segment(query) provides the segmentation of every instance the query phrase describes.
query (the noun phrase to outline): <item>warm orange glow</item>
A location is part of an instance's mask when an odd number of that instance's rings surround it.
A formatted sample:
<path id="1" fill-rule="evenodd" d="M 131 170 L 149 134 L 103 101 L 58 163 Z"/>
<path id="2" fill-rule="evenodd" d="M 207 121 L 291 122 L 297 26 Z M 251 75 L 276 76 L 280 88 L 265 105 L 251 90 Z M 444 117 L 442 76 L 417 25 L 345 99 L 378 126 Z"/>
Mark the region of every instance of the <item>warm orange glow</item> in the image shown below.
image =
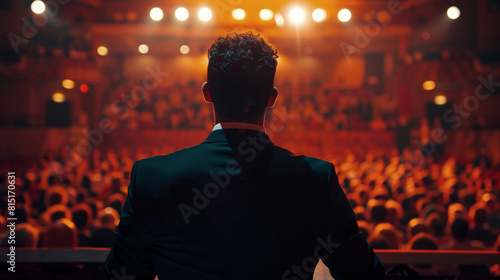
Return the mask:
<path id="1" fill-rule="evenodd" d="M 57 92 L 52 95 L 52 100 L 57 103 L 61 103 L 65 101 L 65 96 L 64 94 L 60 92 Z"/>
<path id="2" fill-rule="evenodd" d="M 75 86 L 75 82 L 73 80 L 69 79 L 64 79 L 62 82 L 62 86 L 66 89 L 73 89 Z"/>
<path id="3" fill-rule="evenodd" d="M 275 16 L 275 20 L 276 24 L 278 27 L 282 27 L 285 23 L 285 21 L 283 15 L 279 13 L 278 12 Z"/>
<path id="4" fill-rule="evenodd" d="M 152 9 L 151 8 L 150 15 L 151 19 L 155 21 L 160 21 L 163 17 L 163 12 L 160 8 L 156 7 Z"/>
<path id="5" fill-rule="evenodd" d="M 299 7 L 294 7 L 294 8 L 290 10 L 289 16 L 289 20 L 294 23 L 296 24 L 300 24 L 304 22 L 305 17 L 305 13 L 303 9 Z"/>
<path id="6" fill-rule="evenodd" d="M 430 90 L 434 90 L 436 86 L 436 83 L 434 81 L 430 80 L 426 81 L 425 80 L 422 84 L 422 88 L 425 90 L 430 91 Z"/>
<path id="7" fill-rule="evenodd" d="M 447 99 L 446 96 L 442 95 L 436 95 L 434 99 L 434 103 L 437 105 L 443 105 L 447 103 Z"/>
<path id="8" fill-rule="evenodd" d="M 107 47 L 103 46 L 99 46 L 97 49 L 97 53 L 101 56 L 106 56 L 108 54 L 108 50 Z"/>

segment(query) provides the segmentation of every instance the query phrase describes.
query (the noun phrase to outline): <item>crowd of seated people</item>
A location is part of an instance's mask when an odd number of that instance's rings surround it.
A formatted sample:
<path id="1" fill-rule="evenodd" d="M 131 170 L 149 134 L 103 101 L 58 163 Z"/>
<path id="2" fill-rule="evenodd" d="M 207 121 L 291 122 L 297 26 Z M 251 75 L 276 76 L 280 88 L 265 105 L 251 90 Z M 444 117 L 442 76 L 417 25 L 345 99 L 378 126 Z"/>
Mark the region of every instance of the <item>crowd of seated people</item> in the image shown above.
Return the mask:
<path id="1" fill-rule="evenodd" d="M 157 89 L 147 92 L 139 97 L 131 95 L 135 84 L 130 81 L 120 82 L 112 90 L 108 102 L 104 109 L 104 116 L 114 120 L 118 126 L 128 129 L 147 128 L 211 128 L 213 119 L 211 106 L 204 101 L 200 89 L 201 82 L 192 81 L 185 85 L 179 83 L 168 88 Z M 354 90 L 342 92 L 331 90 L 317 85 L 303 86 L 298 90 L 286 83 L 277 86 L 284 92 L 277 100 L 276 107 L 268 111 L 278 110 L 280 114 L 285 114 L 294 120 L 292 125 L 288 127 L 289 130 L 314 129 L 330 130 L 343 129 L 367 129 L 378 130 L 395 129 L 398 123 L 385 120 L 381 110 L 374 110 L 371 100 L 365 90 Z M 395 113 L 396 109 L 393 105 L 389 113 L 385 110 L 384 114 Z M 395 118 L 385 118 L 390 120 Z"/>
<path id="2" fill-rule="evenodd" d="M 369 153 L 362 158 L 349 154 L 332 160 L 336 167 L 340 184 L 344 189 L 356 215 L 361 232 L 374 249 L 479 250 L 500 250 L 500 205 L 498 199 L 500 192 L 500 170 L 471 162 L 460 166 L 453 157 L 437 164 L 430 156 L 417 161 L 407 150 L 399 156 L 378 158 Z M 149 151 L 136 147 L 127 149 L 101 151 L 97 149 L 77 166 L 66 173 L 54 173 L 54 165 L 66 165 L 64 154 L 48 155 L 17 171 L 16 226 L 16 247 L 43 248 L 108 247 L 113 243 L 113 233 L 119 221 L 119 212 L 125 201 L 130 170 L 135 160 L 161 153 L 161 148 Z M 500 266 L 463 266 L 415 265 L 410 268 L 428 274 L 450 273 L 463 274 L 500 274 Z M 0 235 L 2 248 L 7 246 L 8 231 L 6 225 L 7 196 L 5 190 L 1 195 Z"/>

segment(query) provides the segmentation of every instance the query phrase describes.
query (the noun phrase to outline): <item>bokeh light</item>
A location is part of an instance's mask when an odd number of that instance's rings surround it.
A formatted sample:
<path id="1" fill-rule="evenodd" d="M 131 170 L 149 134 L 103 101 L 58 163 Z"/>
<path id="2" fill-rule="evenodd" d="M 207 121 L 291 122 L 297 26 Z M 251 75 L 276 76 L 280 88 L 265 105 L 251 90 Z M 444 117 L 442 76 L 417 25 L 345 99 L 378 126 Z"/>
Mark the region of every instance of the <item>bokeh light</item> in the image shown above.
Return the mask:
<path id="1" fill-rule="evenodd" d="M 189 53 L 190 51 L 190 49 L 188 45 L 183 45 L 180 47 L 180 51 L 182 55 L 183 54 L 185 55 Z"/>
<path id="2" fill-rule="evenodd" d="M 57 92 L 52 95 L 52 100 L 57 103 L 61 103 L 65 101 L 65 96 L 64 94 L 60 92 Z"/>
<path id="3" fill-rule="evenodd" d="M 183 7 L 180 7 L 176 9 L 175 13 L 175 17 L 180 21 L 184 21 L 188 19 L 189 15 L 189 13 L 187 9 Z"/>
<path id="4" fill-rule="evenodd" d="M 232 17 L 236 20 L 240 20 L 240 21 L 244 19 L 245 19 L 246 15 L 246 14 L 245 10 L 238 8 L 239 9 L 234 9 L 232 12 Z"/>
<path id="5" fill-rule="evenodd" d="M 290 10 L 289 18 L 291 22 L 296 23 L 294 24 L 299 24 L 303 22 L 304 22 L 305 17 L 305 13 L 303 9 L 299 7 L 294 7 L 294 8 Z"/>
<path id="6" fill-rule="evenodd" d="M 83 83 L 84 84 L 81 84 L 79 88 L 82 93 L 87 93 L 89 90 L 89 86 L 87 84 Z"/>
<path id="7" fill-rule="evenodd" d="M 264 21 L 268 21 L 272 20 L 274 16 L 274 12 L 272 10 L 268 9 L 262 9 L 259 13 L 259 15 L 260 19 Z"/>
<path id="8" fill-rule="evenodd" d="M 75 82 L 73 80 L 69 79 L 64 79 L 62 82 L 62 84 L 63 88 L 68 89 L 73 89 L 75 86 Z"/>
<path id="9" fill-rule="evenodd" d="M 352 14 L 351 14 L 350 10 L 346 9 L 343 9 L 339 11 L 338 15 L 338 19 L 342 22 L 348 22 L 351 18 Z"/>
<path id="10" fill-rule="evenodd" d="M 108 53 L 108 48 L 104 46 L 99 46 L 97 49 L 97 53 L 101 56 L 106 56 Z"/>
<path id="11" fill-rule="evenodd" d="M 327 15 L 327 13 L 324 9 L 318 8 L 314 10 L 312 14 L 312 17 L 315 22 L 322 22 L 326 19 Z"/>
<path id="12" fill-rule="evenodd" d="M 45 10 L 46 7 L 45 6 L 44 2 L 40 1 L 41 0 L 37 0 L 32 2 L 31 7 L 32 12 L 36 14 L 42 14 Z"/>
<path id="13" fill-rule="evenodd" d="M 422 88 L 427 91 L 434 90 L 436 86 L 436 83 L 434 81 L 430 80 L 426 81 L 425 80 L 422 84 Z"/>
<path id="14" fill-rule="evenodd" d="M 203 7 L 205 8 L 201 8 L 198 13 L 199 19 L 206 22 L 210 20 L 212 17 L 212 12 L 209 8 Z"/>
<path id="15" fill-rule="evenodd" d="M 145 54 L 149 52 L 149 48 L 146 44 L 143 44 L 139 45 L 138 49 L 141 54 Z"/>
<path id="16" fill-rule="evenodd" d="M 150 15 L 151 19 L 155 21 L 160 21 L 163 17 L 163 12 L 160 8 L 156 7 L 152 9 L 151 8 Z"/>
<path id="17" fill-rule="evenodd" d="M 279 27 L 282 27 L 285 23 L 285 21 L 283 15 L 280 13 L 276 13 L 275 18 L 276 25 Z"/>
<path id="18" fill-rule="evenodd" d="M 460 15 L 460 10 L 459 8 L 455 6 L 452 6 L 448 8 L 447 12 L 447 16 L 451 19 L 457 19 Z"/>
<path id="19" fill-rule="evenodd" d="M 434 99 L 434 103 L 437 105 L 443 105 L 447 103 L 447 97 L 443 95 L 436 95 Z"/>

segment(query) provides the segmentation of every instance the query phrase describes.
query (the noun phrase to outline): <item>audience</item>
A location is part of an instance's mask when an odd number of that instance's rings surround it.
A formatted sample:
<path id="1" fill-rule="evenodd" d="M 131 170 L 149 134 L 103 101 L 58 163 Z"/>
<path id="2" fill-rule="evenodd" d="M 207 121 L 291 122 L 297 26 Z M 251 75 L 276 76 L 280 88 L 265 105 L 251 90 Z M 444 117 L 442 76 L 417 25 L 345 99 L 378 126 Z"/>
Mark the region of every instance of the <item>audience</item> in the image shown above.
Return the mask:
<path id="1" fill-rule="evenodd" d="M 349 154 L 335 159 L 338 177 L 353 208 L 361 233 L 375 249 L 417 249 L 436 250 L 442 249 L 459 250 L 497 250 L 500 246 L 500 205 L 497 200 L 499 193 L 500 171 L 493 168 L 486 169 L 485 163 L 475 167 L 470 163 L 449 159 L 436 161 L 431 157 L 427 158 L 418 165 L 408 165 L 409 152 L 405 150 L 401 155 L 375 156 L 369 152 L 364 158 Z M 17 246 L 28 248 L 110 247 L 112 243 L 114 231 L 119 222 L 119 213 L 125 201 L 131 166 L 135 160 L 171 151 L 173 147 L 158 147 L 152 150 L 144 146 L 126 149 L 102 151 L 97 147 L 90 157 L 85 157 L 79 167 L 69 172 L 57 174 L 53 166 L 67 164 L 65 154 L 51 154 L 43 157 L 33 164 L 28 164 L 19 174 L 16 212 L 19 222 L 16 228 Z M 488 272 L 485 266 L 472 265 L 468 266 L 461 265 L 455 270 L 465 275 L 476 274 L 484 275 Z M 454 271 L 449 267 L 417 265 L 411 267 L 419 272 L 431 274 Z M 5 208 L 0 213 L 0 244 L 6 248 L 8 233 Z M 0 194 L 2 204 L 6 205 L 7 197 L 5 191 Z M 491 267 L 492 274 L 499 273 L 498 267 Z M 161 117 L 163 112 L 156 112 L 154 116 Z M 194 107 L 194 112 L 201 109 Z"/>

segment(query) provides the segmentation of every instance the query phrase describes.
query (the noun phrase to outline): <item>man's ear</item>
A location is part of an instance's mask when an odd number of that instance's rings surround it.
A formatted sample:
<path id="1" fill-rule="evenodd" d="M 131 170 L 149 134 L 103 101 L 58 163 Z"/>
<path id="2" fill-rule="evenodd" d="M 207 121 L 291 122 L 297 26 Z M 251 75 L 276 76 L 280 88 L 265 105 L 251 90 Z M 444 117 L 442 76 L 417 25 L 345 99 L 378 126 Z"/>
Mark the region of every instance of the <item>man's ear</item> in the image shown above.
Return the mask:
<path id="1" fill-rule="evenodd" d="M 266 108 L 273 108 L 275 105 L 276 100 L 278 96 L 278 89 L 275 87 L 274 87 L 271 92 L 271 93 L 269 97 L 268 104 L 267 102 Z"/>
<path id="2" fill-rule="evenodd" d="M 208 103 L 212 103 L 213 102 L 211 98 L 210 93 L 208 89 L 208 83 L 206 82 L 205 81 L 202 85 L 201 89 L 202 91 L 204 100 Z"/>

